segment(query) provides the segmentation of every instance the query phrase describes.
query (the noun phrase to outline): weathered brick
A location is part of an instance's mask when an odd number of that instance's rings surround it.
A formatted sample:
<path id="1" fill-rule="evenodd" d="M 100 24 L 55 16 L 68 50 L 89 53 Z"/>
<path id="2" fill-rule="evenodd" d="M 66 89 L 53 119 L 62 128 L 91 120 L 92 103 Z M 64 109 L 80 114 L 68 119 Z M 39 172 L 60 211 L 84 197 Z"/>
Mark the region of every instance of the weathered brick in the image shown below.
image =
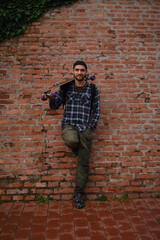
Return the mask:
<path id="1" fill-rule="evenodd" d="M 1 200 L 35 200 L 37 193 L 49 196 L 56 200 L 70 200 L 75 186 L 75 179 L 77 159 L 72 157 L 72 153 L 65 145 L 61 136 L 61 123 L 63 112 L 63 108 L 54 111 L 49 109 L 48 102 L 42 102 L 40 98 L 43 92 L 54 84 L 72 77 L 72 65 L 75 60 L 82 59 L 86 61 L 88 65 L 89 73 L 97 75 L 95 82 L 100 89 L 101 103 L 101 113 L 97 128 L 93 135 L 93 141 L 90 162 L 89 180 L 86 187 L 87 199 L 94 199 L 101 194 L 107 194 L 108 199 L 127 193 L 130 198 L 154 196 L 159 192 L 159 145 L 160 141 L 159 132 L 160 128 L 159 121 L 159 55 L 159 8 L 158 1 L 129 1 L 125 0 L 117 3 L 117 0 L 107 1 L 88 1 L 84 2 L 78 1 L 71 6 L 63 7 L 57 12 L 52 9 L 43 16 L 30 25 L 24 34 L 11 39 L 7 39 L 0 43 L 1 59 L 0 81 L 1 85 L 0 96 L 0 105 L 1 113 L 0 117 L 1 143 L 0 162 L 1 182 Z M 138 15 L 137 11 L 144 13 Z"/>

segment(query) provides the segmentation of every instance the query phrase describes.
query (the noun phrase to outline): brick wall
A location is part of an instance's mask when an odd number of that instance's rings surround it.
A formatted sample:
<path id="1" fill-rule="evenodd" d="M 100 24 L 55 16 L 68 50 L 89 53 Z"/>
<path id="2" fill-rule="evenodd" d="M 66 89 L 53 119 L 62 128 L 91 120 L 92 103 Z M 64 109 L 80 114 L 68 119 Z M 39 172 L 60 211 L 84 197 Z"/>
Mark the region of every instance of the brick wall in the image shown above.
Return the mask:
<path id="1" fill-rule="evenodd" d="M 105 1 L 101 0 L 84 0 L 76 3 L 72 6 L 51 10 L 35 22 L 31 24 L 25 34 L 6 41 L 0 44 L 1 58 L 1 97 L 0 101 L 1 107 L 0 123 L 1 137 L 0 162 L 0 188 L 1 200 L 34 200 L 38 195 L 66 200 L 71 199 L 74 188 L 76 158 L 73 158 L 71 152 L 64 144 L 61 137 L 61 128 L 60 123 L 62 119 L 63 109 L 55 111 L 49 110 L 48 103 L 40 100 L 42 92 L 55 83 L 63 79 L 72 77 L 71 71 L 73 62 L 78 59 L 82 59 L 87 62 L 90 74 L 96 74 L 96 83 L 101 93 L 101 114 L 97 130 L 93 134 L 92 154 L 90 160 L 90 171 L 89 178 L 86 188 L 87 197 L 91 200 L 104 195 L 109 198 L 122 196 L 127 193 L 129 198 L 156 196 L 160 192 L 159 167 L 160 160 L 159 109 L 160 96 L 159 65 L 158 58 L 160 34 L 160 16 L 158 0 L 147 1 L 141 0 L 122 1 L 112 0 Z"/>

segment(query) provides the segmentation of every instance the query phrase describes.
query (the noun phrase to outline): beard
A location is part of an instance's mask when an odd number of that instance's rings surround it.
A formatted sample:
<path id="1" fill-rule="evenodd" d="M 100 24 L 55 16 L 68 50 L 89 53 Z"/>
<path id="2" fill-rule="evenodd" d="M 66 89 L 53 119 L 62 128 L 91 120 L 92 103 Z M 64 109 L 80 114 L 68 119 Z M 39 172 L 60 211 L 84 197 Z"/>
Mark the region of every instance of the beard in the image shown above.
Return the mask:
<path id="1" fill-rule="evenodd" d="M 74 74 L 75 79 L 78 81 L 83 81 L 84 80 L 86 76 L 79 75 L 75 76 Z"/>

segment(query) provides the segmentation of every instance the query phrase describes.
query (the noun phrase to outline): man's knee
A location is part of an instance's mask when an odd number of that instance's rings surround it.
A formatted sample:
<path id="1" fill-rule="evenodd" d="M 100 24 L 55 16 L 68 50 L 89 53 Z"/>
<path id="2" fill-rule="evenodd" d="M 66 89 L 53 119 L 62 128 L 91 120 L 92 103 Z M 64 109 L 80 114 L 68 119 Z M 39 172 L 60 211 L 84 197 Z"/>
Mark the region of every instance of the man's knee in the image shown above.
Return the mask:
<path id="1" fill-rule="evenodd" d="M 79 142 L 78 135 L 75 129 L 71 126 L 67 126 L 63 129 L 62 133 L 62 137 L 65 143 L 69 148 L 74 149 L 76 146 L 77 148 L 77 146 Z"/>
<path id="2" fill-rule="evenodd" d="M 65 138 L 64 141 L 67 146 L 72 149 L 76 148 L 78 144 L 77 140 L 76 142 L 74 138 L 68 137 L 70 138 Z"/>

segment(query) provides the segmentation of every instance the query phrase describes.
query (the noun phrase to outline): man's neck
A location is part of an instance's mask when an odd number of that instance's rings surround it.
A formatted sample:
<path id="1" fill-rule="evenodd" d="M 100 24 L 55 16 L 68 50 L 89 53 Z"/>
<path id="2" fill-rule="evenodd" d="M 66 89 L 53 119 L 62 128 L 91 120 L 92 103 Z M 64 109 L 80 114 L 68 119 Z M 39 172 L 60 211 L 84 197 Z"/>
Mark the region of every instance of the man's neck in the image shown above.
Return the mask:
<path id="1" fill-rule="evenodd" d="M 78 87 L 83 87 L 85 85 L 86 81 L 85 80 L 79 81 L 75 79 L 75 85 Z"/>

